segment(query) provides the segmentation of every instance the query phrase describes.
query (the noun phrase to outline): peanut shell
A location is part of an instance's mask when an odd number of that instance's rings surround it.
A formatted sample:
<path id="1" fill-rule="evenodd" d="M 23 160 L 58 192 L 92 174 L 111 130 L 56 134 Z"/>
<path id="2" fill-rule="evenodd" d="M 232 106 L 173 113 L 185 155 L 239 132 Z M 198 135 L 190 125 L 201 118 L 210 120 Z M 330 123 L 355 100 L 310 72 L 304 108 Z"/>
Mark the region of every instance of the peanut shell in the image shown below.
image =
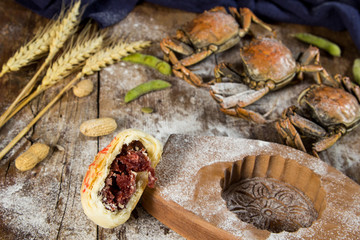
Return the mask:
<path id="1" fill-rule="evenodd" d="M 116 130 L 117 126 L 116 122 L 114 119 L 110 118 L 99 118 L 97 119 L 93 119 L 83 122 L 80 126 L 80 132 L 86 136 L 92 137 L 96 137 L 106 135 L 111 133 Z"/>
<path id="2" fill-rule="evenodd" d="M 94 86 L 91 80 L 87 79 L 80 81 L 75 87 L 74 85 L 73 91 L 74 95 L 78 97 L 84 97 L 89 95 L 93 90 Z"/>
<path id="3" fill-rule="evenodd" d="M 25 171 L 29 170 L 33 168 L 40 162 L 44 159 L 45 159 L 49 152 L 50 148 L 50 147 L 45 144 L 39 143 L 35 143 L 26 151 L 22 154 L 15 160 L 15 167 L 21 171 Z"/>

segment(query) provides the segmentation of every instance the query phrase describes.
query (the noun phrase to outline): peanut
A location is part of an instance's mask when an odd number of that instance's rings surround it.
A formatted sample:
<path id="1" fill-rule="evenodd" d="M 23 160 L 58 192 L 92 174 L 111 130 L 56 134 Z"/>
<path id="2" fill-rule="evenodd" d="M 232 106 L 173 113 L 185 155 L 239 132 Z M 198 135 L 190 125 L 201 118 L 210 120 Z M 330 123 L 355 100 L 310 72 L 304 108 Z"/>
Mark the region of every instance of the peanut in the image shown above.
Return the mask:
<path id="1" fill-rule="evenodd" d="M 18 170 L 22 171 L 26 171 L 31 169 L 35 167 L 37 163 L 41 162 L 44 158 L 45 159 L 49 152 L 50 148 L 50 147 L 45 144 L 39 143 L 35 143 L 26 151 L 18 157 L 15 161 L 15 165 Z"/>
<path id="2" fill-rule="evenodd" d="M 87 79 L 80 81 L 75 87 L 74 85 L 73 91 L 74 95 L 78 97 L 84 97 L 89 95 L 93 90 L 94 86 L 91 80 Z"/>
<path id="3" fill-rule="evenodd" d="M 114 119 L 110 118 L 99 118 L 97 119 L 93 119 L 83 122 L 80 126 L 80 132 L 86 136 L 92 137 L 96 137 L 106 135 L 111 133 L 116 130 L 117 126 L 116 122 Z"/>

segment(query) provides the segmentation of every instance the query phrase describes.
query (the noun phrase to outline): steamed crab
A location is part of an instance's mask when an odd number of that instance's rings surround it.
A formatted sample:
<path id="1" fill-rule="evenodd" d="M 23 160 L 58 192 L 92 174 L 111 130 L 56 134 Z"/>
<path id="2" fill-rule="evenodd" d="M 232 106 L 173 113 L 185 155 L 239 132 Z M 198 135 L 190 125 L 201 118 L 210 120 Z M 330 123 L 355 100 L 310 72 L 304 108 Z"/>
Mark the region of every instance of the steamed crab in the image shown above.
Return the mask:
<path id="1" fill-rule="evenodd" d="M 320 59 L 319 50 L 315 47 L 310 46 L 302 55 L 298 62 L 297 62 L 288 48 L 278 40 L 271 38 L 258 38 L 251 41 L 249 45 L 244 47 L 240 51 L 241 69 L 238 70 L 225 63 L 221 63 L 215 67 L 215 71 L 216 83 L 210 87 L 210 94 L 221 106 L 220 110 L 229 115 L 236 116 L 258 123 L 266 123 L 265 118 L 259 113 L 245 109 L 245 107 L 255 102 L 263 97 L 270 92 L 278 89 L 288 84 L 298 75 L 301 80 L 303 72 L 311 72 L 316 73 L 315 81 L 320 84 L 323 81 L 333 83 L 334 81 L 324 68 L 320 64 Z M 225 77 L 236 83 L 219 83 Z"/>
<path id="2" fill-rule="evenodd" d="M 317 140 L 312 146 L 312 152 L 316 157 L 318 152 L 325 150 L 330 147 L 345 134 L 355 128 L 360 124 L 360 88 L 354 84 L 347 77 L 341 78 L 338 74 L 335 78 L 340 82 L 339 86 L 344 86 L 344 88 L 329 86 L 321 84 L 314 84 L 304 90 L 299 96 L 298 101 L 299 107 L 292 106 L 285 110 L 281 119 L 276 122 L 276 126 L 277 130 L 284 140 L 286 144 L 290 146 L 306 152 L 306 150 L 300 136 L 308 136 Z"/>
<path id="3" fill-rule="evenodd" d="M 216 7 L 201 14 L 178 30 L 175 37 L 172 38 L 168 37 L 163 39 L 160 44 L 161 48 L 164 53 L 164 59 L 171 62 L 174 75 L 183 79 L 192 85 L 197 86 L 207 86 L 201 78 L 185 67 L 193 65 L 203 60 L 214 53 L 222 52 L 236 45 L 240 40 L 249 30 L 252 20 L 271 32 L 271 28 L 259 19 L 247 8 L 241 8 L 239 13 L 236 8 L 229 7 L 230 15 L 224 7 Z M 175 52 L 187 56 L 180 60 L 176 57 Z"/>

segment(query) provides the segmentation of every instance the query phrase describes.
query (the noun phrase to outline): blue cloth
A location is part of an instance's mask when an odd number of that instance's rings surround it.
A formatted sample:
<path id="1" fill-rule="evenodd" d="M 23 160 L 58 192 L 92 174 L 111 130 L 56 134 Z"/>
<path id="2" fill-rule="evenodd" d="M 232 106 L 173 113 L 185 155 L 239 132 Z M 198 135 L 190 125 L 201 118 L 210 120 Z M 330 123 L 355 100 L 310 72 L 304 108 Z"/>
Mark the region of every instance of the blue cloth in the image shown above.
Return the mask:
<path id="1" fill-rule="evenodd" d="M 198 13 L 219 5 L 227 7 L 231 6 L 238 7 L 248 7 L 261 19 L 270 23 L 281 22 L 295 23 L 307 25 L 322 26 L 335 31 L 340 31 L 347 30 L 350 34 L 356 46 L 360 51 L 360 0 L 339 0 L 335 1 L 321 0 L 224 0 L 149 0 L 145 1 L 172 8 L 175 8 Z M 90 18 L 95 20 L 102 27 L 106 27 L 114 24 L 120 21 L 138 4 L 142 2 L 141 0 L 82 0 L 82 4 L 88 4 L 84 14 L 84 18 Z M 16 0 L 21 4 L 39 14 L 48 18 L 53 17 L 61 8 L 62 2 L 69 4 L 72 0 Z"/>

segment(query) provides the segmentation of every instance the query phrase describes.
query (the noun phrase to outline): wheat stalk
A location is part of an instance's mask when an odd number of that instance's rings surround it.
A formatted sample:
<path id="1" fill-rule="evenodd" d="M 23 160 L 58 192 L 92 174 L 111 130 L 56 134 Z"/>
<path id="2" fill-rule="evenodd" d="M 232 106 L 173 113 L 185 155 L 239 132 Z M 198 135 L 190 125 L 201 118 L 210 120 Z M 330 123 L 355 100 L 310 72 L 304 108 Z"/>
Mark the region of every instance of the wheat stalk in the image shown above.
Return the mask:
<path id="1" fill-rule="evenodd" d="M 85 75 L 91 75 L 97 71 L 101 70 L 102 68 L 119 61 L 124 57 L 128 55 L 144 48 L 150 45 L 150 41 L 139 41 L 131 43 L 122 43 L 116 44 L 101 50 L 87 59 L 84 66 L 83 65 L 82 71 L 77 74 L 76 77 L 69 82 L 46 107 L 44 107 L 34 119 L 0 152 L 0 159 L 2 159 L 8 152 L 31 128 L 61 97 L 64 93 L 71 89 L 74 84 Z"/>
<path id="2" fill-rule="evenodd" d="M 98 52 L 101 47 L 103 42 L 104 34 L 94 34 L 89 32 L 89 28 L 86 28 L 83 32 L 79 37 L 75 45 L 70 45 L 67 51 L 58 58 L 47 71 L 41 83 L 36 90 L 23 100 L 11 113 L 5 120 L 4 123 L 5 123 L 14 115 L 19 111 L 33 99 L 44 91 L 62 80 L 72 73 L 80 66 L 84 63 L 85 60 L 95 53 Z"/>
<path id="3" fill-rule="evenodd" d="M 80 1 L 77 1 L 70 9 L 67 14 L 61 13 L 60 16 L 61 16 L 56 24 L 56 26 L 53 30 L 49 32 L 51 38 L 51 42 L 49 44 L 49 54 L 41 66 L 32 78 L 22 90 L 18 96 L 8 108 L 0 117 L 0 127 L 2 127 L 9 119 L 10 114 L 14 115 L 12 113 L 15 107 L 30 93 L 34 86 L 38 77 L 43 70 L 50 62 L 58 51 L 64 44 L 67 39 L 75 32 L 80 21 L 81 12 L 80 7 Z M 63 14 L 66 17 L 62 18 Z"/>

